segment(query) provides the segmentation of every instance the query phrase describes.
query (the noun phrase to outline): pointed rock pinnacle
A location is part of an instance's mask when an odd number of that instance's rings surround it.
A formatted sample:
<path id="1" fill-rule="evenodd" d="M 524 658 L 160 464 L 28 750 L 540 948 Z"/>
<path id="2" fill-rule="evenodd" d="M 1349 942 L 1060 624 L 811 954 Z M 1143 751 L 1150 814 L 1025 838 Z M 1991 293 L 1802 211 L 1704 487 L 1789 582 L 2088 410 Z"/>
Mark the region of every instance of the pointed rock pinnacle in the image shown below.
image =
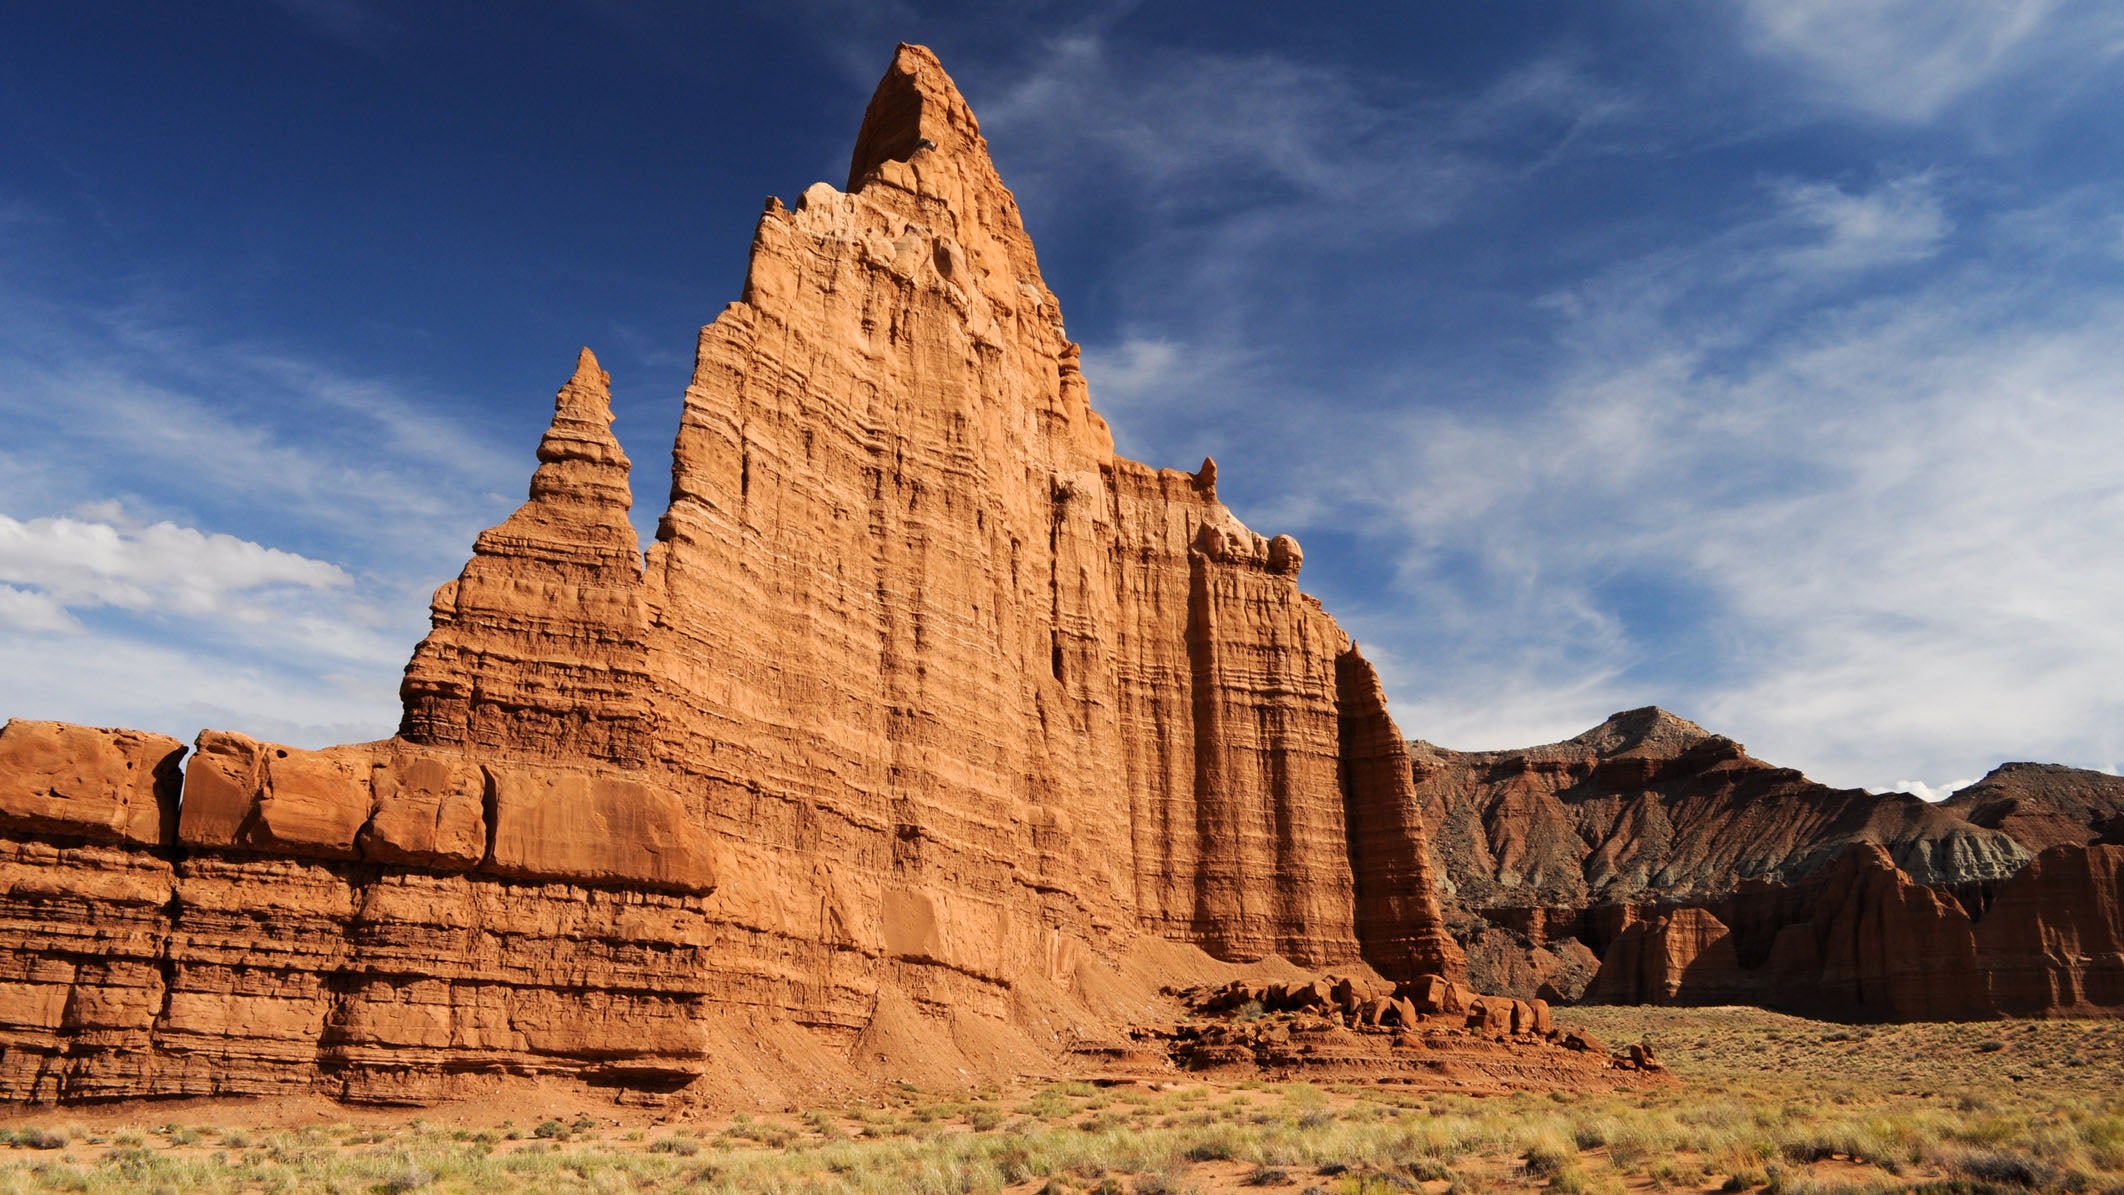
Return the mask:
<path id="1" fill-rule="evenodd" d="M 557 392 L 553 419 L 538 448 L 537 457 L 541 464 L 532 479 L 531 496 L 535 499 L 543 497 L 584 498 L 619 503 L 623 509 L 632 504 L 627 475 L 631 464 L 611 430 L 610 379 L 588 347 L 580 350 L 575 373 Z"/>
<path id="2" fill-rule="evenodd" d="M 971 151 L 985 159 L 988 153 L 975 116 L 934 53 L 926 47 L 901 43 L 892 64 L 881 79 L 866 110 L 852 154 L 847 190 L 857 191 L 876 168 L 887 160 L 909 161 L 918 151 L 949 156 Z"/>

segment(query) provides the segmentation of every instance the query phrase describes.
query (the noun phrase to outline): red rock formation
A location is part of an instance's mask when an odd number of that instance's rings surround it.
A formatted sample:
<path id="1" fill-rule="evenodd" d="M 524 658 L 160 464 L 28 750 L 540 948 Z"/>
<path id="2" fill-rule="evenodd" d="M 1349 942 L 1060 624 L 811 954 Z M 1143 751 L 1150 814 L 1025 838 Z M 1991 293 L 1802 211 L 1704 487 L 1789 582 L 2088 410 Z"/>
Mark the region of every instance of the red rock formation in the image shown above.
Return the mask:
<path id="1" fill-rule="evenodd" d="M 1790 885 L 1817 873 L 1853 847 L 1883 846 L 1897 864 L 1924 883 L 1996 882 L 2020 870 L 2031 854 L 2004 833 L 1977 825 L 1908 794 L 1832 789 L 1750 757 L 1740 745 L 1654 707 L 1622 713 L 1570 741 L 1516 751 L 1462 753 L 1416 742 L 1410 748 L 1418 795 L 1443 876 L 1447 917 L 1479 966 L 1474 979 L 1486 988 L 1526 995 L 1543 989 L 1567 999 L 1590 970 L 1555 947 L 1576 937 L 1600 952 L 1621 930 L 1603 927 L 1600 911 L 1640 905 L 1713 902 L 1752 882 Z M 1530 935 L 1529 923 L 1544 923 L 1554 932 Z"/>
<path id="2" fill-rule="evenodd" d="M 789 209 L 771 203 L 759 226 L 744 296 L 704 331 L 675 450 L 673 498 L 649 555 L 650 658 L 656 680 L 657 762 L 747 862 L 729 871 L 733 904 L 824 898 L 816 859 L 847 861 L 831 878 L 860 902 L 915 901 L 972 944 L 1060 934 L 1109 945 L 1142 925 L 1237 960 L 1275 952 L 1307 964 L 1410 961 L 1409 937 L 1449 950 L 1416 915 L 1361 941 L 1348 848 L 1337 662 L 1349 640 L 1295 585 L 1301 553 L 1248 531 L 1216 498 L 1212 472 L 1157 471 L 1114 457 L 1009 192 L 998 181 L 973 116 L 927 51 L 905 46 L 871 101 L 845 192 L 815 184 Z M 997 976 L 993 958 L 923 956 L 971 975 Z M 1381 873 L 1382 893 L 1410 881 Z"/>
<path id="3" fill-rule="evenodd" d="M 1830 788 L 1748 756 L 1741 745 L 1654 707 L 1622 713 L 1571 741 L 1516 751 L 1465 753 L 1412 743 L 1419 796 L 1458 901 L 1472 908 L 1576 907 L 1653 898 L 1680 900 L 1724 894 L 1746 879 L 1788 883 L 1819 870 L 1854 845 L 1879 845 L 1922 883 L 2005 879 L 2032 855 L 2003 833 L 1978 826 L 1909 794 Z"/>
<path id="4" fill-rule="evenodd" d="M 2124 781 L 2105 774 L 2042 765 L 2008 764 L 1940 806 L 1906 795 L 1833 790 L 1748 757 L 1738 745 L 1655 708 L 1624 713 L 1569 742 L 1513 752 L 1459 753 L 1412 743 L 1413 767 L 1445 875 L 1447 918 L 1467 942 L 1472 978 L 1493 991 L 1574 996 L 1596 1001 L 1706 1004 L 1752 1002 L 1833 1016 L 1932 1018 L 2124 1009 L 2110 994 L 2108 929 L 2119 913 L 2117 887 L 2092 854 L 2030 863 L 2046 846 L 2096 844 L 2124 804 Z"/>
<path id="5" fill-rule="evenodd" d="M 2061 845 L 2043 851 L 2026 869 L 2002 886 L 1974 930 L 1976 967 L 1988 980 L 1989 1004 L 1998 1011 L 2015 1015 L 2115 1015 L 2124 1009 L 2124 845 L 2104 844 L 2087 846 Z"/>
<path id="6" fill-rule="evenodd" d="M 1712 1004 L 1746 1002 L 1735 946 L 1727 926 L 1706 909 L 1691 907 L 1658 911 L 1648 919 L 1633 921 L 1609 946 L 1607 956 L 1583 997 L 1590 1002 L 1672 1004 L 1685 995 L 1689 1003 Z"/>
<path id="7" fill-rule="evenodd" d="M 172 841 L 183 744 L 168 737 L 127 730 L 98 730 L 61 723 L 15 719 L 0 727 L 0 830 L 27 834 L 53 833 L 142 846 L 166 845 Z"/>
<path id="8" fill-rule="evenodd" d="M 1149 1009 L 1145 943 L 1168 937 L 1234 963 L 1283 958 L 1405 978 L 1460 970 L 1439 914 L 1405 752 L 1368 664 L 1298 582 L 1299 546 L 1251 532 L 1216 497 L 1213 471 L 1156 470 L 1115 457 L 1022 224 L 970 111 L 928 50 L 902 46 L 865 115 L 845 193 L 821 182 L 760 218 L 743 295 L 702 332 L 674 446 L 671 499 L 645 561 L 629 521 L 628 461 L 611 432 L 608 381 L 586 349 L 558 398 L 526 504 L 479 538 L 463 574 L 436 592 L 433 629 L 407 667 L 401 735 L 387 742 L 308 752 L 207 731 L 173 805 L 174 743 L 26 722 L 0 736 L 0 827 L 15 879 L 0 904 L 16 975 L 0 987 L 0 1096 L 43 1099 L 320 1089 L 363 1100 L 429 1100 L 503 1074 L 553 1074 L 651 1089 L 674 1087 L 754 1050 L 753 1084 L 781 1083 L 797 1057 L 826 1079 L 883 1065 L 973 1077 L 1114 1048 L 1120 1023 Z"/>
<path id="9" fill-rule="evenodd" d="M 1755 884 L 1707 906 L 1629 908 L 1584 998 L 1591 1002 L 1677 1004 L 1752 1003 L 1830 1016 L 1908 1020 L 2025 1016 L 2117 1015 L 2124 1012 L 2124 846 L 2052 847 L 2001 886 L 1977 915 L 1948 889 L 1915 883 L 1881 847 L 1855 848 L 1818 875 L 1792 885 Z"/>
<path id="10" fill-rule="evenodd" d="M 1406 746 L 1387 714 L 1384 692 L 1375 671 L 1353 647 L 1337 659 L 1338 693 L 1341 708 L 1343 785 L 1347 796 L 1351 867 L 1357 877 L 1358 931 L 1371 961 L 1393 975 L 1460 975 L 1466 966 L 1461 950 L 1447 930 L 1439 906 L 1421 810 L 1416 799 Z"/>
<path id="11" fill-rule="evenodd" d="M 1553 1088 L 1594 1089 L 1645 1085 L 1645 1073 L 1663 1070 L 1647 1047 L 1633 1045 L 1618 1057 L 1586 1038 L 1557 1031 L 1545 1002 L 1479 996 L 1432 974 L 1411 983 L 1376 988 L 1358 979 L 1325 977 L 1301 983 L 1251 983 L 1237 980 L 1218 987 L 1193 986 L 1173 992 L 1193 1014 L 1187 1024 L 1139 1029 L 1136 1040 L 1159 1045 L 1175 1063 L 1191 1071 L 1257 1073 L 1263 1069 L 1319 1080 L 1354 1078 L 1427 1090 L 1444 1089 L 1478 1093 Z"/>

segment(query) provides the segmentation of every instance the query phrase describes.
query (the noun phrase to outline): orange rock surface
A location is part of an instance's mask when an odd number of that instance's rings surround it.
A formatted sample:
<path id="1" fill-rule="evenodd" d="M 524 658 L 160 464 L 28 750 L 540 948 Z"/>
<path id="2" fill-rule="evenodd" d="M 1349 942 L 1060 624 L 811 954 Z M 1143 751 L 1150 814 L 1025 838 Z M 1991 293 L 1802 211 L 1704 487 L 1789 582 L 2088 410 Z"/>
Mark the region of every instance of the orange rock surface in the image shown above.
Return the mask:
<path id="1" fill-rule="evenodd" d="M 1462 973 L 1440 913 L 1407 753 L 1369 663 L 1298 582 L 1302 550 L 1248 530 L 1216 497 L 1215 469 L 1158 470 L 1115 457 L 1033 250 L 971 112 L 928 50 L 902 46 L 865 114 L 845 192 L 820 182 L 761 216 L 742 296 L 703 330 L 674 445 L 670 504 L 645 559 L 630 522 L 629 461 L 611 431 L 609 380 L 586 349 L 558 396 L 526 504 L 479 538 L 462 573 L 435 593 L 432 631 L 407 666 L 401 733 L 387 742 L 305 751 L 208 730 L 175 791 L 177 744 L 131 733 L 14 722 L 0 738 L 0 942 L 0 1098 L 44 1100 L 319 1089 L 348 1099 L 420 1102 L 506 1075 L 561 1075 L 647 1095 L 681 1089 L 729 1100 L 879 1076 L 969 1082 L 1127 1052 L 1124 1027 L 1161 1012 L 1160 983 L 1294 963 L 1403 980 Z"/>

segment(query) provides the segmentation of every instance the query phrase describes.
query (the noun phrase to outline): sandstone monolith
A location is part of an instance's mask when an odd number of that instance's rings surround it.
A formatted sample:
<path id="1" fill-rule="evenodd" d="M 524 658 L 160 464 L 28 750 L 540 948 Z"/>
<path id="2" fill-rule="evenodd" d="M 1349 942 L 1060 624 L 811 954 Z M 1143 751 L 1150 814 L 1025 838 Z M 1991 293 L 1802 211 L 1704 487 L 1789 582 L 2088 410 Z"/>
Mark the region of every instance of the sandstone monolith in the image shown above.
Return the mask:
<path id="1" fill-rule="evenodd" d="M 18 981 L 0 988 L 0 1097 L 59 1099 L 321 1090 L 346 1099 L 420 1103 L 511 1076 L 560 1076 L 645 1095 L 764 1098 L 867 1077 L 974 1082 L 1128 1056 L 1125 1025 L 1160 1013 L 1160 980 L 1331 966 L 1375 985 L 1463 971 L 1437 902 L 1422 814 L 1377 678 L 1342 629 L 1298 586 L 1305 555 L 1295 539 L 1257 535 L 1218 499 L 1215 468 L 1160 470 L 1117 457 L 1020 217 L 967 104 L 927 49 L 902 45 L 863 117 L 844 190 L 819 182 L 758 219 L 742 293 L 701 332 L 672 450 L 670 499 L 645 554 L 630 523 L 630 463 L 613 431 L 609 378 L 586 348 L 557 396 L 526 503 L 477 539 L 464 570 L 434 594 L 431 630 L 407 666 L 396 738 L 311 752 L 226 731 L 205 731 L 162 831 L 154 743 L 25 725 L 0 742 L 0 860 L 19 877 L 0 905 Z"/>

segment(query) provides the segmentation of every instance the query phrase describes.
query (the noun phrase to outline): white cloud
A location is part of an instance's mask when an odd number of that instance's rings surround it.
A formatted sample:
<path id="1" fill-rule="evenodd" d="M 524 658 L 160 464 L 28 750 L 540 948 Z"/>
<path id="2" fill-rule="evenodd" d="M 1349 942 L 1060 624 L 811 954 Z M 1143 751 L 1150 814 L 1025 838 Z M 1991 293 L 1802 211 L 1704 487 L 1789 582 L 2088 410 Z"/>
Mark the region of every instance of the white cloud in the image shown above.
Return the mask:
<path id="1" fill-rule="evenodd" d="M 348 585 L 351 578 L 337 566 L 220 533 L 210 533 L 165 522 L 140 527 L 62 517 L 19 521 L 0 513 L 0 581 L 30 586 L 63 608 L 109 606 L 198 617 L 239 614 L 243 608 L 230 600 L 265 587 L 333 588 Z"/>
<path id="2" fill-rule="evenodd" d="M 72 633 L 82 629 L 63 604 L 47 593 L 0 585 L 0 627 L 36 633 Z"/>
<path id="3" fill-rule="evenodd" d="M 2056 88 L 2073 72 L 2103 65 L 2117 54 L 2118 12 L 2100 0 L 1750 0 L 1744 9 L 1749 45 L 1761 54 L 1793 64 L 1816 84 L 1825 99 L 1889 121 L 1928 123 L 1953 104 L 2008 77 L 2044 70 L 2046 86 Z"/>
<path id="4" fill-rule="evenodd" d="M 207 339 L 187 325 L 146 313 L 155 306 L 71 307 L 0 288 L 0 409 L 15 435 L 0 457 L 0 715 L 137 725 L 185 737 L 209 723 L 312 745 L 387 734 L 397 718 L 396 685 L 411 649 L 425 631 L 427 594 L 460 567 L 475 533 L 513 508 L 532 464 L 530 446 L 550 407 L 543 395 L 525 396 L 520 459 L 384 378 L 352 377 L 280 349 Z"/>
<path id="5" fill-rule="evenodd" d="M 1091 178 L 1114 173 L 1129 180 L 1143 212 L 1182 217 L 1190 225 L 1213 218 L 1234 235 L 1276 233 L 1284 220 L 1308 219 L 1329 236 L 1360 237 L 1370 228 L 1430 226 L 1479 198 L 1482 184 L 1496 169 L 1464 144 L 1495 134 L 1498 121 L 1525 122 L 1527 112 L 1570 112 L 1547 137 L 1560 142 L 1580 123 L 1598 123 L 1609 109 L 1574 88 L 1584 77 L 1562 71 L 1526 79 L 1494 96 L 1455 105 L 1428 100 L 1401 79 L 1366 79 L 1280 55 L 1166 49 L 1150 54 L 1112 43 L 1095 32 L 1052 38 L 1032 69 L 1016 74 L 1009 89 L 978 98 L 983 125 L 1030 203 L 1050 202 Z M 1242 192 L 1254 197 L 1252 211 L 1233 208 L 1228 198 Z M 1264 208 L 1274 214 L 1265 228 L 1253 220 Z"/>
<path id="6" fill-rule="evenodd" d="M 397 725 L 396 676 L 378 669 L 354 668 L 303 652 L 299 644 L 282 639 L 250 642 L 246 650 L 228 651 L 184 637 L 103 635 L 95 638 L 0 634 L 0 654 L 9 664 L 0 674 L 0 719 L 17 716 L 148 730 L 188 741 L 202 728 L 231 729 L 298 746 L 315 747 L 387 737 Z"/>
<path id="7" fill-rule="evenodd" d="M 1919 797 L 1927 802 L 1936 803 L 1945 800 L 1956 792 L 1977 782 L 1978 777 L 1967 777 L 1935 786 L 1916 780 L 1900 780 L 1887 791 L 1908 793 Z"/>
<path id="8" fill-rule="evenodd" d="M 1968 775 L 2011 757 L 2105 766 L 2124 758 L 2124 613 L 2124 561 L 2111 540 L 2124 519 L 2124 479 L 2110 447 L 2124 439 L 2116 336 L 2124 303 L 2063 292 L 2036 304 L 2013 286 L 2013 261 L 1948 275 L 1897 297 L 1809 312 L 1796 333 L 1757 311 L 1741 338 L 1759 349 L 1741 364 L 1711 364 L 1735 339 L 1730 305 L 1711 315 L 1673 309 L 1672 295 L 1701 296 L 1693 283 L 1638 297 L 1639 311 L 1599 315 L 1620 331 L 1584 340 L 1579 365 L 1533 410 L 1484 416 L 1419 409 L 1404 420 L 1392 456 L 1348 476 L 1343 501 L 1362 508 L 1371 486 L 1391 486 L 1397 497 L 1376 516 L 1398 529 L 1408 604 L 1396 631 L 1442 653 L 1414 678 L 1410 733 L 1500 747 L 1513 735 L 1558 738 L 1620 708 L 1653 700 L 1834 783 L 1882 785 L 1920 765 L 1931 775 Z M 1655 664 L 1676 636 L 1696 654 L 1680 669 Z M 1738 272 L 1714 253 L 1694 267 L 1717 278 Z M 1600 288 L 1585 317 L 1621 292 Z M 1628 626 L 1632 601 L 1653 607 Z"/>

